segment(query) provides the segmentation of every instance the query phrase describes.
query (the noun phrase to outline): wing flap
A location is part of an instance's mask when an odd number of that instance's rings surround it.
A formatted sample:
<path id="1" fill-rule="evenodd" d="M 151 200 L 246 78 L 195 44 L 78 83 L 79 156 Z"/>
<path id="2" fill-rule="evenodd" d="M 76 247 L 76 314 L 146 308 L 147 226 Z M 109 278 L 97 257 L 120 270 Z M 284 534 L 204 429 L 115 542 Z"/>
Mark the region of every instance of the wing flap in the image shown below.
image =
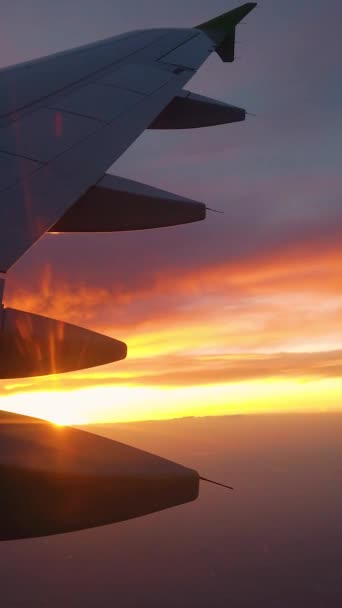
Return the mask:
<path id="1" fill-rule="evenodd" d="M 53 108 L 70 112 L 107 123 L 111 122 L 125 111 L 138 103 L 142 97 L 139 93 L 92 83 L 84 86 L 48 105 Z"/>
<path id="2" fill-rule="evenodd" d="M 106 74 L 106 75 L 99 80 L 99 82 L 136 92 L 142 94 L 147 95 L 152 93 L 160 88 L 170 81 L 175 76 L 172 72 L 153 66 L 149 65 L 143 64 L 131 64 L 123 66 Z"/>
<path id="3" fill-rule="evenodd" d="M 67 112 L 50 109 L 41 109 L 28 116 L 22 118 L 0 129 L 0 151 L 15 155 L 19 154 L 30 159 L 45 163 L 67 150 L 100 127 L 99 121 L 76 115 Z"/>
<path id="4" fill-rule="evenodd" d="M 40 168 L 40 164 L 24 157 L 0 151 L 0 191 L 3 190 L 20 181 L 24 184 L 29 175 L 30 175 Z"/>

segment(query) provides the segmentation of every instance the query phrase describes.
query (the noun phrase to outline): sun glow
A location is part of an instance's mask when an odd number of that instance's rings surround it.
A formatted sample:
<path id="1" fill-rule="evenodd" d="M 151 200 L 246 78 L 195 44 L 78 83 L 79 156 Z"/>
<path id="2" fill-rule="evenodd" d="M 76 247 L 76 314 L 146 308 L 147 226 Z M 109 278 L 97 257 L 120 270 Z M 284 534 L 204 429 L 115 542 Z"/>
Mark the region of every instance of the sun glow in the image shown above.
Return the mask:
<path id="1" fill-rule="evenodd" d="M 49 420 L 59 425 L 83 424 L 165 419 L 189 416 L 196 416 L 278 413 L 306 411 L 323 411 L 340 409 L 342 402 L 342 379 L 311 380 L 307 379 L 287 380 L 272 378 L 271 379 L 227 384 L 180 387 L 143 387 L 121 386 L 92 387 L 69 391 L 36 391 L 2 397 L 2 409 Z"/>

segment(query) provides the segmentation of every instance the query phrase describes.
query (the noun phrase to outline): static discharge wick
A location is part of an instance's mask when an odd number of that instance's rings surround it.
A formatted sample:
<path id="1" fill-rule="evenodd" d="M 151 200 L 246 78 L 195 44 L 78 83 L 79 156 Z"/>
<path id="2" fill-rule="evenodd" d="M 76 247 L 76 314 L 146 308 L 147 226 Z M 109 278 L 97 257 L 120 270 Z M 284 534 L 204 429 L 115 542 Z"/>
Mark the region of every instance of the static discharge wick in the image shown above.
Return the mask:
<path id="1" fill-rule="evenodd" d="M 217 482 L 214 481 L 200 476 L 200 480 L 216 485 L 230 490 L 234 490 L 234 488 L 224 484 Z"/>
<path id="2" fill-rule="evenodd" d="M 212 209 L 213 208 L 206 207 L 206 210 L 221 214 L 224 214 L 224 211 Z"/>

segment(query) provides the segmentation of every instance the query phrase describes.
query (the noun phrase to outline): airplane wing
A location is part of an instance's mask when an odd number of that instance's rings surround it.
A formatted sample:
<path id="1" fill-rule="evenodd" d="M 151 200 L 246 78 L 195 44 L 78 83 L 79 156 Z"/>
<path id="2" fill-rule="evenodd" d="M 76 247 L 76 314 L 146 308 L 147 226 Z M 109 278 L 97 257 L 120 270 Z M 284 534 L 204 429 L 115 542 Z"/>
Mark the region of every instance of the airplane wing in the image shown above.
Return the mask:
<path id="1" fill-rule="evenodd" d="M 7 272 L 32 244 L 53 227 L 72 205 L 103 178 L 107 170 L 125 151 L 145 129 L 149 128 L 177 97 L 182 95 L 182 88 L 212 52 L 216 50 L 224 60 L 233 60 L 234 34 L 237 23 L 256 5 L 247 2 L 243 7 L 192 29 L 158 29 L 134 32 L 0 71 L 0 272 Z"/>
<path id="2" fill-rule="evenodd" d="M 212 52 L 216 51 L 223 61 L 234 61 L 236 25 L 255 7 L 255 3 L 247 3 L 241 7 L 192 29 L 164 29 L 135 32 L 0 71 L 0 272 L 4 273 L 47 231 L 60 230 L 68 232 L 143 229 L 204 219 L 205 206 L 146 185 L 106 175 L 107 170 L 146 128 L 191 128 L 238 121 L 245 118 L 244 110 L 187 92 L 183 87 Z M 200 477 L 197 472 L 133 448 L 73 429 L 61 433 L 45 422 L 1 413 L 0 485 L 6 498 L 0 509 L 0 541 L 60 533 L 121 521 L 194 500 L 198 495 Z M 2 306 L 4 276 L 0 277 L 0 378 L 13 378 L 72 371 L 123 359 L 127 355 L 124 343 L 72 325 Z"/>
<path id="3" fill-rule="evenodd" d="M 0 71 L 0 272 L 5 274 L 20 257 L 46 232 L 98 232 L 154 228 L 202 220 L 205 216 L 206 205 L 152 187 L 106 174 L 107 170 L 127 149 L 145 129 L 193 128 L 244 120 L 246 112 L 240 108 L 188 92 L 183 88 L 211 53 L 216 51 L 223 61 L 234 61 L 235 31 L 238 24 L 257 4 L 249 2 L 241 7 L 196 27 L 187 29 L 156 29 L 133 32 Z M 4 275 L 0 279 L 0 378 L 13 378 L 71 371 L 119 360 L 126 356 L 126 344 L 68 324 L 28 313 L 2 307 Z"/>

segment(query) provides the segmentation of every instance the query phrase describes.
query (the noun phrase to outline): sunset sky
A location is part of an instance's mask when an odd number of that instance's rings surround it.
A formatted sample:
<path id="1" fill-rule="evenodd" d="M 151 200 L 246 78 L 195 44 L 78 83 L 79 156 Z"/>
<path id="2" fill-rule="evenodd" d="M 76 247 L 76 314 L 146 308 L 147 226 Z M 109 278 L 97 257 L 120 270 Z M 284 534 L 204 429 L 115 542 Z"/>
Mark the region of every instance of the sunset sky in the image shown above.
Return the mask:
<path id="1" fill-rule="evenodd" d="M 263 0 L 238 31 L 238 60 L 233 64 L 224 64 L 213 55 L 187 87 L 193 91 L 244 107 L 253 114 L 243 123 L 190 131 L 145 133 L 109 171 L 178 193 L 224 211 L 224 216 L 209 212 L 207 221 L 192 225 L 144 232 L 98 235 L 48 235 L 41 240 L 10 270 L 6 290 L 5 305 L 82 325 L 128 343 L 128 359 L 117 364 L 77 373 L 35 379 L 1 381 L 1 408 L 66 423 L 106 422 L 254 412 L 319 411 L 342 409 L 342 203 L 342 180 L 340 154 L 342 88 L 339 81 L 341 5 L 337 0 L 329 0 L 329 12 L 323 0 Z M 1 15 L 1 67 L 135 29 L 160 26 L 192 26 L 238 5 L 233 0 L 143 0 L 110 1 L 68 0 L 3 1 Z"/>

